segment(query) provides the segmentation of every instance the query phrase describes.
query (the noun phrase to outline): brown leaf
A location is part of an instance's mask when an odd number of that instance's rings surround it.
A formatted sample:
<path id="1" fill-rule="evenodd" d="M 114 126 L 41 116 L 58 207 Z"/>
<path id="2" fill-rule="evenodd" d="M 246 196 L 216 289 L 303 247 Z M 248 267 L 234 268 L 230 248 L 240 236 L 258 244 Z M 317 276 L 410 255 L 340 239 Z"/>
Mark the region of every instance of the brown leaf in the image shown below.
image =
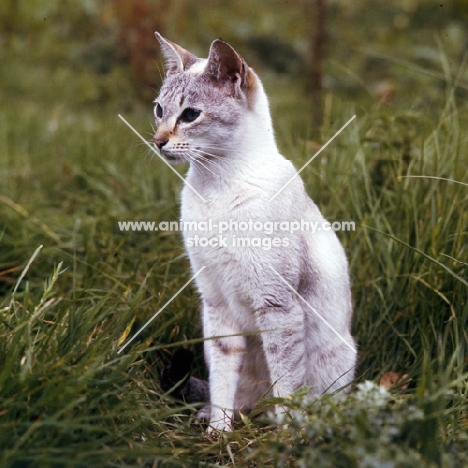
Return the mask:
<path id="1" fill-rule="evenodd" d="M 400 376 L 397 372 L 389 371 L 382 375 L 379 381 L 379 385 L 383 387 L 388 390 L 395 387 L 399 387 L 400 390 L 406 390 L 408 387 L 408 382 L 400 386 L 399 384 L 404 381 L 408 379 L 408 374 L 404 374 Z"/>

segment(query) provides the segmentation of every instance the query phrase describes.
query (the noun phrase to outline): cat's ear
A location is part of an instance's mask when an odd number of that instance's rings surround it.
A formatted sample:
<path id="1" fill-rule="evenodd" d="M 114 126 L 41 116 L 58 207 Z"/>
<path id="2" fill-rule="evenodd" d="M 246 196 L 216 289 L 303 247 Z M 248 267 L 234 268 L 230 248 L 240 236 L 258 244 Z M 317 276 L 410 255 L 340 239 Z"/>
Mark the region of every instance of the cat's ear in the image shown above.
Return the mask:
<path id="1" fill-rule="evenodd" d="M 183 72 L 185 70 L 198 60 L 198 57 L 176 44 L 166 39 L 157 32 L 154 33 L 161 46 L 161 49 L 166 60 L 166 69 L 168 74 Z"/>
<path id="2" fill-rule="evenodd" d="M 245 62 L 230 45 L 220 39 L 214 41 L 211 45 L 207 64 L 205 69 L 205 73 L 213 77 L 217 82 L 227 82 L 234 83 L 241 88 L 245 86 L 247 79 L 247 74 L 248 68 Z"/>

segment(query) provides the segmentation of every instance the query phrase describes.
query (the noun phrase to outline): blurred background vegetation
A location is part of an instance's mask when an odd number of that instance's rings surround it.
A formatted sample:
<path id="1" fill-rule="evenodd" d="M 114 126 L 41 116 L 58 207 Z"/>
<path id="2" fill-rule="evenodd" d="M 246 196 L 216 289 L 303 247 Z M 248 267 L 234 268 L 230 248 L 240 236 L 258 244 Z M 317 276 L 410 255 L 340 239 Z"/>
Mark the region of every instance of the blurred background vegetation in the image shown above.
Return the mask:
<path id="1" fill-rule="evenodd" d="M 2 96 L 21 99 L 26 97 L 51 104 L 90 105 L 119 99 L 126 104 L 133 102 L 133 93 L 145 100 L 152 98 L 162 79 L 161 61 L 154 33 L 155 29 L 204 56 L 213 38 L 221 37 L 234 45 L 261 74 L 272 72 L 285 75 L 311 93 L 311 71 L 314 67 L 314 45 L 320 24 L 324 28 L 323 83 L 325 90 L 357 98 L 368 95 L 382 100 L 403 99 L 422 78 L 416 71 L 427 74 L 427 80 L 440 78 L 442 88 L 445 79 L 441 66 L 459 67 L 467 50 L 466 24 L 468 16 L 467 0 L 454 0 L 447 2 L 404 0 L 389 2 L 374 0 L 355 1 L 263 0 L 250 4 L 232 0 L 223 1 L 207 0 L 202 4 L 188 0 L 143 0 L 23 1 L 5 0 L 0 7 L 0 30 L 2 45 Z M 436 90 L 428 89 L 420 99 L 427 105 L 437 99 Z M 447 64 L 440 64 L 440 48 L 447 54 Z M 401 76 L 401 69 L 411 67 L 415 73 Z M 325 15 L 320 16 L 320 4 L 324 5 Z M 46 82 L 39 80 L 52 71 Z M 126 84 L 129 78 L 134 82 L 131 88 Z"/>
<path id="2" fill-rule="evenodd" d="M 468 132 L 468 0 L 394 0 L 317 0 L 197 1 L 189 0 L 3 0 L 0 4 L 0 463 L 1 467 L 60 466 L 195 466 L 203 462 L 239 466 L 327 466 L 347 467 L 394 466 L 466 467 L 467 434 L 468 224 Z M 246 420 L 235 436 L 214 441 L 203 435 L 193 420 L 194 409 L 175 405 L 159 388 L 157 371 L 170 360 L 174 345 L 190 347 L 196 352 L 196 375 L 204 376 L 198 297 L 190 287 L 120 356 L 115 353 L 190 277 L 179 233 L 119 232 L 117 220 L 177 220 L 181 182 L 149 152 L 118 118 L 119 112 L 150 141 L 153 131 L 152 104 L 165 73 L 154 30 L 201 56 L 206 56 L 212 39 L 220 37 L 231 43 L 262 78 L 269 96 L 280 151 L 299 168 L 355 113 L 358 117 L 302 174 L 309 192 L 329 220 L 355 220 L 357 232 L 339 234 L 349 256 L 355 309 L 353 328 L 360 350 L 357 381 L 378 380 L 389 372 L 412 379 L 382 406 L 358 392 L 347 402 L 305 408 L 299 398 L 286 402 L 294 415 L 290 432 Z M 410 179 L 422 175 L 444 179 Z M 39 254 L 27 265 L 40 245 Z"/>

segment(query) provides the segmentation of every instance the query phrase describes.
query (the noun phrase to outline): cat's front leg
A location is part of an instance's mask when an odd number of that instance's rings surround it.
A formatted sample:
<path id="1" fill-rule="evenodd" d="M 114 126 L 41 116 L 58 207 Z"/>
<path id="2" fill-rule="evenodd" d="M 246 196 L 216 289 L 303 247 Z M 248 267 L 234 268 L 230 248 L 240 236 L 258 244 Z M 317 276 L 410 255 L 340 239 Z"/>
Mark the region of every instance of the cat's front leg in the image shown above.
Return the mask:
<path id="1" fill-rule="evenodd" d="M 205 306 L 203 313 L 206 361 L 209 367 L 209 376 L 211 408 L 210 421 L 207 431 L 222 430 L 230 431 L 234 412 L 234 402 L 246 347 L 245 338 L 241 336 L 231 336 L 241 333 L 238 329 L 230 323 L 228 310 L 224 307 L 213 307 Z"/>
<path id="2" fill-rule="evenodd" d="M 279 304 L 275 306 L 267 305 L 256 311 L 256 318 L 261 334 L 262 344 L 270 374 L 271 382 L 273 386 L 273 395 L 279 397 L 285 397 L 305 384 L 307 354 L 306 350 L 304 312 L 298 303 L 292 301 L 287 304 Z"/>

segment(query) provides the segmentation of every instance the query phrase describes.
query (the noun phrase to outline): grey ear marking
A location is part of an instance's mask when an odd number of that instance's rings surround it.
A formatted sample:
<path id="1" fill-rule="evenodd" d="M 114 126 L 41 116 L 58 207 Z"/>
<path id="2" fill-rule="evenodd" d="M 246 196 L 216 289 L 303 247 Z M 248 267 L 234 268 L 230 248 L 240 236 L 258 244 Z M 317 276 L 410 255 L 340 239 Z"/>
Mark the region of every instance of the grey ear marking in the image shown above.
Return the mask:
<path id="1" fill-rule="evenodd" d="M 208 61 L 206 68 L 206 72 L 218 81 L 225 82 L 229 81 L 233 83 L 239 81 L 240 87 L 243 87 L 246 81 L 247 69 L 246 63 L 234 49 L 234 48 L 227 43 L 217 38 L 210 46 Z"/>
<path id="2" fill-rule="evenodd" d="M 199 59 L 195 55 L 185 49 L 163 37 L 160 33 L 156 31 L 155 35 L 160 44 L 162 52 L 166 60 L 166 69 L 168 74 L 177 73 L 181 73 L 194 63 Z"/>

